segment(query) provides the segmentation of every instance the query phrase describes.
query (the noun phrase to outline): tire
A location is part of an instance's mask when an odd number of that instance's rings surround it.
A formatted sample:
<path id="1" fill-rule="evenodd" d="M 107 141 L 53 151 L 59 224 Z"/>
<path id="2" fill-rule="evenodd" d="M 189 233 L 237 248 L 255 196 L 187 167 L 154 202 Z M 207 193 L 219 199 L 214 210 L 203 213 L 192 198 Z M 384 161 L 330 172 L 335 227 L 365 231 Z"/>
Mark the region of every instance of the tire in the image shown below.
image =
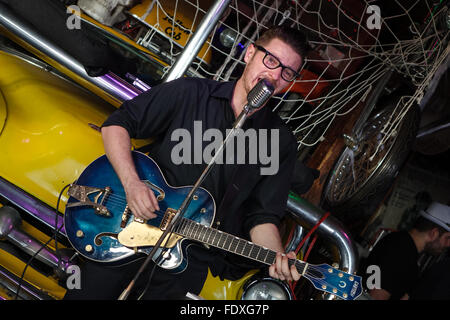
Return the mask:
<path id="1" fill-rule="evenodd" d="M 359 233 L 365 226 L 393 183 L 399 171 L 408 158 L 418 129 L 420 114 L 420 108 L 414 104 L 399 123 L 397 134 L 383 142 L 379 140 L 383 136 L 382 131 L 383 126 L 391 114 L 400 112 L 395 108 L 401 97 L 397 95 L 392 97 L 377 111 L 365 121 L 360 132 L 356 137 L 358 147 L 346 147 L 334 165 L 324 189 L 322 200 L 322 206 L 334 214 L 354 233 Z M 377 147 L 378 151 L 371 161 L 370 157 Z"/>

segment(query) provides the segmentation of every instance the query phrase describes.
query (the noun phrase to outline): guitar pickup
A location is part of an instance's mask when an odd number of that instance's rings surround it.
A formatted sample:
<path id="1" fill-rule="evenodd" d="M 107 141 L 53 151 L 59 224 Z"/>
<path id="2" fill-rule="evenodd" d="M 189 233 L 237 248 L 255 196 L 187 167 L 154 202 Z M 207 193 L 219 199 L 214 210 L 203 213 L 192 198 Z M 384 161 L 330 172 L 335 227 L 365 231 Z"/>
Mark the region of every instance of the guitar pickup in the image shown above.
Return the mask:
<path id="1" fill-rule="evenodd" d="M 177 212 L 177 210 L 170 208 L 168 208 L 164 216 L 160 225 L 160 229 L 163 231 L 165 231 L 175 216 Z"/>
<path id="2" fill-rule="evenodd" d="M 112 192 L 110 187 L 105 187 L 104 189 L 86 186 L 82 186 L 74 184 L 71 184 L 68 190 L 68 195 L 74 198 L 80 202 L 68 203 L 66 207 L 86 206 L 91 206 L 95 209 L 95 213 L 102 216 L 110 217 L 111 215 L 107 208 L 103 204 L 108 195 Z M 96 194 L 93 201 L 92 202 L 88 196 L 92 194 Z M 98 201 L 103 194 L 103 196 L 100 202 Z"/>

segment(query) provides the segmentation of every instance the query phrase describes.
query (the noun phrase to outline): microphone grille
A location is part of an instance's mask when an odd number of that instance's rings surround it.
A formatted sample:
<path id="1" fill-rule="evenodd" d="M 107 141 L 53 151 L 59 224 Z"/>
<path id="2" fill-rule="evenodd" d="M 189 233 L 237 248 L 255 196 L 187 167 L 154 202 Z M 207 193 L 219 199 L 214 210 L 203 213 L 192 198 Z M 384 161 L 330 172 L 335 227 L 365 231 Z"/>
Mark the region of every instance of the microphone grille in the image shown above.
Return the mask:
<path id="1" fill-rule="evenodd" d="M 258 108 L 262 106 L 272 95 L 274 91 L 274 88 L 272 84 L 266 79 L 261 79 L 248 94 L 247 99 L 249 108 Z"/>

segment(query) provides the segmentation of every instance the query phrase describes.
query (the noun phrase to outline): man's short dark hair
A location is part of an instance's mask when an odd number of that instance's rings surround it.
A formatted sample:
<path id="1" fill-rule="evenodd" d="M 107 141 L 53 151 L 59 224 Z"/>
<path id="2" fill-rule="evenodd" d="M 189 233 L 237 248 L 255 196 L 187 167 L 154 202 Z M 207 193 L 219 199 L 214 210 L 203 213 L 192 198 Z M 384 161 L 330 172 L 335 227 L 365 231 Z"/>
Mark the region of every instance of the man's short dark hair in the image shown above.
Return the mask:
<path id="1" fill-rule="evenodd" d="M 269 43 L 273 39 L 277 39 L 281 40 L 292 47 L 302 58 L 303 61 L 308 51 L 308 42 L 306 34 L 299 30 L 286 26 L 276 26 L 268 29 L 263 32 L 255 44 L 263 46 Z"/>
<path id="2" fill-rule="evenodd" d="M 439 225 L 429 220 L 422 216 L 419 216 L 415 222 L 412 228 L 417 230 L 421 232 L 424 232 L 429 231 L 435 228 L 437 228 L 439 232 L 439 235 L 441 235 L 447 231 Z"/>

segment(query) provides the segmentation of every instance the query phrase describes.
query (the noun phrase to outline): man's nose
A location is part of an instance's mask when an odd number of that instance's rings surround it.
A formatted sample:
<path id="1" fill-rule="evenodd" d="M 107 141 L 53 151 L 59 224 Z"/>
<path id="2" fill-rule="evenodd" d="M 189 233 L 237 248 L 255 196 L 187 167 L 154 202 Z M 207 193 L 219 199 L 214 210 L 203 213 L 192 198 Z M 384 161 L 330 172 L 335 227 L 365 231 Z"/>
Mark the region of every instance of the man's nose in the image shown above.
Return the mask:
<path id="1" fill-rule="evenodd" d="M 273 69 L 269 69 L 270 72 L 269 73 L 270 76 L 274 82 L 278 82 L 281 78 L 282 79 L 281 75 L 282 71 L 282 67 L 280 65 L 280 67 Z"/>

